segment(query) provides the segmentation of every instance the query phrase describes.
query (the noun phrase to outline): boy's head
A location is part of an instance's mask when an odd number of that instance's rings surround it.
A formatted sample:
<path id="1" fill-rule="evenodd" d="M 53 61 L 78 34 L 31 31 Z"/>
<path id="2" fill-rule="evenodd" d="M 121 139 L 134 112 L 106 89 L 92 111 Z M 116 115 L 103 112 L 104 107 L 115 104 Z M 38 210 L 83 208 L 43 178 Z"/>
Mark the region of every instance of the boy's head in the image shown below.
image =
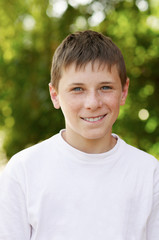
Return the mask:
<path id="1" fill-rule="evenodd" d="M 117 66 L 118 71 L 122 86 L 124 86 L 126 82 L 127 78 L 126 69 L 123 56 L 121 52 L 117 46 L 113 43 L 111 39 L 95 31 L 88 30 L 81 32 L 77 32 L 66 37 L 56 50 L 53 58 L 51 72 L 51 81 L 52 87 L 53 85 L 57 91 L 58 89 L 59 82 L 62 75 L 63 69 L 65 69 L 74 63 L 76 67 L 76 69 L 80 69 L 81 67 L 85 67 L 87 63 L 92 63 L 92 67 L 95 62 L 99 62 L 99 66 L 103 65 L 107 65 L 110 71 L 113 65 Z"/>

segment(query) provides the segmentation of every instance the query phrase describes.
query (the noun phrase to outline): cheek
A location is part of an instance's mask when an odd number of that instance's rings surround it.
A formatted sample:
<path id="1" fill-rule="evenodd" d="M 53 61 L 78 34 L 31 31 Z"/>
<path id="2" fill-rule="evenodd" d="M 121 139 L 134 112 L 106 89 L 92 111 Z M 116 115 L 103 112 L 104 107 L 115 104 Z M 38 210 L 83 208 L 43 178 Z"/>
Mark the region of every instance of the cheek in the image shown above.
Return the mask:
<path id="1" fill-rule="evenodd" d="M 82 104 L 80 100 L 73 98 L 63 98 L 65 99 L 61 99 L 60 104 L 63 114 L 64 112 L 66 115 L 70 115 L 71 113 L 75 113 L 79 111 L 80 111 L 81 107 L 82 109 Z"/>
<path id="2" fill-rule="evenodd" d="M 118 108 L 119 108 L 120 104 L 120 100 L 121 102 L 120 97 L 118 94 L 107 94 L 109 95 L 105 96 L 104 101 L 109 107 L 113 109 Z"/>

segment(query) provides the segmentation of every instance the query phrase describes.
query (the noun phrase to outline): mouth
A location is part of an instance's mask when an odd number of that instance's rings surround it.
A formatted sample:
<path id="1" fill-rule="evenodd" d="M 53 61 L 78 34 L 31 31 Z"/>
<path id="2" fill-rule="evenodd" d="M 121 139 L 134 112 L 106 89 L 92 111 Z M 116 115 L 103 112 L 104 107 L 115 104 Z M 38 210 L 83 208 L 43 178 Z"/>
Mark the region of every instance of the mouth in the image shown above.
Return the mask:
<path id="1" fill-rule="evenodd" d="M 100 116 L 96 117 L 92 117 L 88 118 L 90 117 L 82 118 L 84 121 L 90 122 L 93 123 L 91 122 L 96 122 L 102 120 L 106 115 L 107 114 Z"/>

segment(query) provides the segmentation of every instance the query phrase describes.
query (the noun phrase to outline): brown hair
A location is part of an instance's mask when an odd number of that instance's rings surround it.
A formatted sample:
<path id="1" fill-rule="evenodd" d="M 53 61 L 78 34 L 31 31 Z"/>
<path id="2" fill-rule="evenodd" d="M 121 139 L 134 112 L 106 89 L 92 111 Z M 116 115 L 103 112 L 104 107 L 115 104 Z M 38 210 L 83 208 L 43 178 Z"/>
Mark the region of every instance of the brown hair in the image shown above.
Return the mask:
<path id="1" fill-rule="evenodd" d="M 103 35 L 103 34 L 90 30 L 81 32 L 77 32 L 73 34 L 68 35 L 62 42 L 56 50 L 53 57 L 51 72 L 51 81 L 52 87 L 53 85 L 57 91 L 58 89 L 58 84 L 62 75 L 62 70 L 65 69 L 73 63 L 75 63 L 76 69 L 83 67 L 88 63 L 91 62 L 93 67 L 94 62 L 99 61 L 99 66 L 105 64 L 107 65 L 109 70 L 111 71 L 111 67 L 116 64 L 121 82 L 122 86 L 124 86 L 126 82 L 127 77 L 125 64 L 123 56 L 121 52 L 118 47 L 114 44 L 110 38 Z"/>

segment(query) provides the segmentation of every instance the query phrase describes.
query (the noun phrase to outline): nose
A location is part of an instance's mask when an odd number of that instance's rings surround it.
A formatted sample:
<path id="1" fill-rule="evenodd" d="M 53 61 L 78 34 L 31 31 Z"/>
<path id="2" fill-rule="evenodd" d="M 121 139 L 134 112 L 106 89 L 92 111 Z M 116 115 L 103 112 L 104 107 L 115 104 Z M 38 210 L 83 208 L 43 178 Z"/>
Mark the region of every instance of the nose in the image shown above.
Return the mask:
<path id="1" fill-rule="evenodd" d="M 85 98 L 85 108 L 89 109 L 94 111 L 95 110 L 98 108 L 100 108 L 102 105 L 102 101 L 101 97 L 98 92 L 92 91 L 93 92 L 89 92 Z"/>

